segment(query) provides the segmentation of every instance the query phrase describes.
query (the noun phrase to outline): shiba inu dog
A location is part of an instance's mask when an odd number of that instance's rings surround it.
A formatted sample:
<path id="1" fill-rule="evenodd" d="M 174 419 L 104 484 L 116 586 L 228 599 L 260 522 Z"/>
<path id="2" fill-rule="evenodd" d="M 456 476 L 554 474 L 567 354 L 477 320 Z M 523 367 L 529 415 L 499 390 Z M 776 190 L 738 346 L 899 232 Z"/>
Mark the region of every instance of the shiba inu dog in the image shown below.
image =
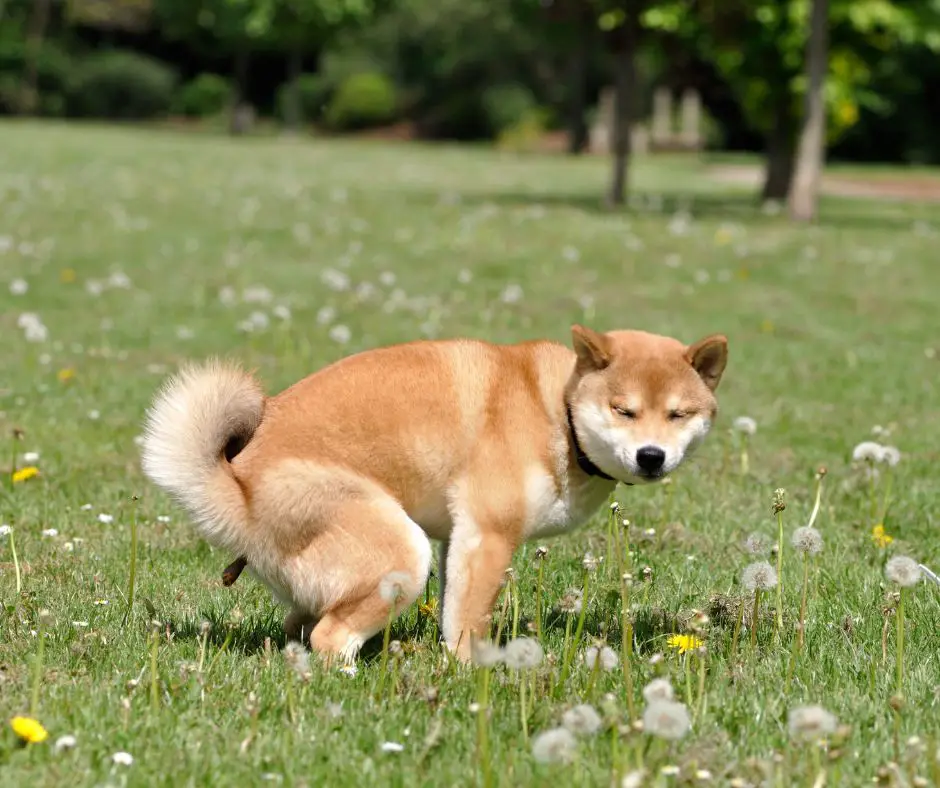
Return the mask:
<path id="1" fill-rule="evenodd" d="M 433 540 L 439 541 L 442 588 L 441 628 L 446 645 L 462 659 L 470 657 L 471 637 L 485 635 L 502 579 L 516 549 L 523 541 L 562 533 L 583 523 L 605 502 L 617 483 L 653 483 L 675 470 L 707 434 L 718 409 L 714 393 L 727 363 L 727 339 L 715 334 L 693 344 L 639 331 L 598 332 L 576 325 L 572 327 L 573 350 L 549 340 L 502 346 L 474 340 L 420 341 L 365 351 L 338 361 L 268 398 L 254 378 L 232 365 L 216 361 L 185 369 L 163 386 L 147 415 L 143 453 L 145 475 L 181 501 L 208 542 L 241 557 L 229 570 L 235 577 L 245 564 L 291 609 L 284 623 L 289 637 L 307 637 L 313 650 L 351 660 L 365 641 L 382 629 L 392 608 L 396 614 L 418 599 L 430 571 Z"/>

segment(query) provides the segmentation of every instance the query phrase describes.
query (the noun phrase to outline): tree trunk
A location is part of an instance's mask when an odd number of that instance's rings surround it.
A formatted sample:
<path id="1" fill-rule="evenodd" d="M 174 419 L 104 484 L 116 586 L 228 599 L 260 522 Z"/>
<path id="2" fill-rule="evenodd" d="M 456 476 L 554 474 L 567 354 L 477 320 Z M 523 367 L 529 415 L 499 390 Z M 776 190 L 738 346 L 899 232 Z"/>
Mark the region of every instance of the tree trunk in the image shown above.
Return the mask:
<path id="1" fill-rule="evenodd" d="M 288 89 L 286 95 L 286 105 L 284 109 L 286 131 L 293 133 L 298 132 L 304 120 L 302 113 L 299 79 L 302 73 L 303 65 L 303 55 L 300 46 L 292 46 L 288 54 Z"/>
<path id="2" fill-rule="evenodd" d="M 613 170 L 608 201 L 610 205 L 622 205 L 625 201 L 628 182 L 631 147 L 631 133 L 634 116 L 634 102 L 636 90 L 636 70 L 635 55 L 637 35 L 637 21 L 632 17 L 627 19 L 616 38 L 613 122 L 612 136 L 613 160 Z"/>
<path id="3" fill-rule="evenodd" d="M 249 68 L 249 51 L 246 45 L 239 45 L 234 55 L 234 73 L 235 81 L 233 95 L 233 106 L 230 121 L 230 135 L 237 136 L 248 133 L 251 126 L 252 114 L 251 109 L 246 99 Z"/>
<path id="4" fill-rule="evenodd" d="M 807 50 L 807 79 L 808 87 L 805 119 L 800 137 L 793 185 L 790 193 L 789 210 L 792 219 L 800 221 L 812 221 L 817 213 L 819 186 L 825 154 L 826 119 L 824 87 L 828 63 L 828 0 L 813 0 L 810 23 L 810 32 Z"/>
<path id="5" fill-rule="evenodd" d="M 580 154 L 587 149 L 589 142 L 589 131 L 586 118 L 588 69 L 595 23 L 595 19 L 592 7 L 586 2 L 578 3 L 578 16 L 576 22 L 576 40 L 570 64 L 570 87 L 568 128 L 569 136 L 569 145 L 568 150 L 570 154 Z"/>
<path id="6" fill-rule="evenodd" d="M 33 9 L 29 24 L 29 30 L 27 34 L 25 68 L 20 103 L 20 111 L 24 114 L 32 114 L 36 112 L 39 104 L 38 81 L 38 63 L 49 16 L 51 1 L 47 0 L 34 0 Z"/>
<path id="7" fill-rule="evenodd" d="M 785 201 L 790 191 L 793 174 L 795 154 L 793 136 L 793 123 L 785 101 L 780 101 L 777 105 L 773 126 L 767 139 L 765 178 L 761 195 L 763 201 L 772 200 Z"/>

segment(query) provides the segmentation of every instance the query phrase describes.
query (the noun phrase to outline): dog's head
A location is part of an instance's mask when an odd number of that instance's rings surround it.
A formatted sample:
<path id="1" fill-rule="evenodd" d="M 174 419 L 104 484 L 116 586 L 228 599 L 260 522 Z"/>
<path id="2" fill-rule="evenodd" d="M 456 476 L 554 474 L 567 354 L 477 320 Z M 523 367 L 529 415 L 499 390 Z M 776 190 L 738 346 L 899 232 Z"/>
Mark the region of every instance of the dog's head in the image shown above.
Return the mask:
<path id="1" fill-rule="evenodd" d="M 617 331 L 599 333 L 575 324 L 572 329 L 576 366 L 566 391 L 572 421 L 583 451 L 594 464 L 613 478 L 626 483 L 657 481 L 675 470 L 707 434 L 717 411 L 717 402 L 714 394 L 727 363 L 727 338 L 721 335 L 709 336 L 689 346 L 671 338 L 637 331 Z"/>

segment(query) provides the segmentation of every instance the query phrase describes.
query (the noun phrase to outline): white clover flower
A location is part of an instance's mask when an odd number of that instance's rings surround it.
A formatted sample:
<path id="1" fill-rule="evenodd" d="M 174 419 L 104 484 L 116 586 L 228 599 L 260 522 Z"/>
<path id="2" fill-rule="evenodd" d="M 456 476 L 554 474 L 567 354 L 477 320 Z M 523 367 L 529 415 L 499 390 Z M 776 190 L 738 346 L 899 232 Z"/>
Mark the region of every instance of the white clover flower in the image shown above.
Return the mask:
<path id="1" fill-rule="evenodd" d="M 53 528 L 43 529 L 41 532 L 41 536 L 51 538 L 57 537 L 59 533 L 57 529 Z"/>
<path id="2" fill-rule="evenodd" d="M 757 422 L 752 417 L 746 416 L 739 416 L 733 420 L 733 428 L 737 431 L 747 435 L 754 435 L 757 430 Z"/>
<path id="3" fill-rule="evenodd" d="M 506 646 L 504 652 L 504 661 L 508 668 L 515 670 L 533 669 L 541 664 L 544 658 L 544 652 L 538 641 L 532 638 L 520 637 L 510 641 Z"/>
<path id="4" fill-rule="evenodd" d="M 534 759 L 541 763 L 566 763 L 572 761 L 576 754 L 577 742 L 573 733 L 565 728 L 555 728 L 543 732 L 534 737 L 532 745 L 532 751 Z"/>
<path id="5" fill-rule="evenodd" d="M 686 734 L 691 726 L 691 722 L 687 707 L 684 704 L 672 701 L 658 700 L 648 705 L 644 712 L 643 717 L 644 730 L 652 735 L 669 740 L 678 740 Z"/>
<path id="6" fill-rule="evenodd" d="M 621 788 L 644 788 L 647 784 L 647 773 L 645 769 L 640 769 L 638 770 L 633 770 L 625 775 L 621 783 Z"/>
<path id="7" fill-rule="evenodd" d="M 382 743 L 381 747 L 381 751 L 385 753 L 400 753 L 404 751 L 404 745 L 397 742 L 387 741 Z"/>
<path id="8" fill-rule="evenodd" d="M 796 529 L 792 536 L 791 542 L 796 552 L 814 556 L 822 550 L 823 542 L 820 532 L 816 528 L 809 526 L 805 526 Z"/>
<path id="9" fill-rule="evenodd" d="M 835 716 L 820 706 L 812 705 L 792 709 L 788 716 L 788 728 L 792 738 L 799 741 L 815 741 L 835 731 L 838 721 Z"/>
<path id="10" fill-rule="evenodd" d="M 77 738 L 73 735 L 67 734 L 59 737 L 55 742 L 53 746 L 54 751 L 57 753 L 67 750 L 72 749 L 77 746 Z"/>
<path id="11" fill-rule="evenodd" d="M 767 561 L 760 561 L 751 564 L 744 569 L 741 582 L 745 589 L 751 592 L 758 590 L 763 591 L 771 589 L 777 585 L 778 579 L 775 569 Z"/>
<path id="12" fill-rule="evenodd" d="M 599 648 L 594 645 L 585 649 L 583 657 L 584 663 L 588 669 L 593 670 L 596 666 L 600 669 L 606 671 L 611 671 L 617 668 L 619 662 L 619 658 L 616 652 L 608 646 L 603 646 Z"/>
<path id="13" fill-rule="evenodd" d="M 911 587 L 917 584 L 921 579 L 922 575 L 922 571 L 919 565 L 912 559 L 908 557 L 899 555 L 889 559 L 885 567 L 885 573 L 888 580 L 902 587 Z"/>
<path id="14" fill-rule="evenodd" d="M 602 719 L 594 707 L 588 704 L 580 704 L 564 712 L 562 719 L 562 724 L 564 728 L 578 735 L 589 736 L 598 732 L 602 725 Z"/>
<path id="15" fill-rule="evenodd" d="M 114 764 L 124 766 L 129 766 L 133 764 L 134 760 L 132 755 L 123 751 L 115 752 L 111 757 L 111 759 Z"/>
<path id="16" fill-rule="evenodd" d="M 113 522 L 113 516 L 109 514 L 104 513 L 100 513 L 97 518 L 100 523 L 105 524 L 109 524 Z"/>
<path id="17" fill-rule="evenodd" d="M 385 575 L 381 580 L 379 584 L 379 593 L 383 600 L 391 604 L 401 600 L 405 595 L 405 589 L 412 583 L 412 578 L 409 573 L 400 571 L 393 571 Z"/>
<path id="18" fill-rule="evenodd" d="M 670 682 L 666 679 L 660 678 L 655 678 L 643 690 L 643 695 L 646 702 L 650 704 L 663 701 L 672 701 L 674 696 L 673 689 Z"/>

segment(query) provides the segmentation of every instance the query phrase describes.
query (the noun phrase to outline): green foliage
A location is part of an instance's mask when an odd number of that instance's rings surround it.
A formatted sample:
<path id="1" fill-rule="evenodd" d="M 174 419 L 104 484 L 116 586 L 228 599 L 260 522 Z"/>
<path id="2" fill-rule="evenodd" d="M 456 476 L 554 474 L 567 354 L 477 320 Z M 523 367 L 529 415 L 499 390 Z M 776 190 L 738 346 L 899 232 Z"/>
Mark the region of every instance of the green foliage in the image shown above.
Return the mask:
<path id="1" fill-rule="evenodd" d="M 551 119 L 549 110 L 533 106 L 527 109 L 523 114 L 510 124 L 501 129 L 497 137 L 497 147 L 503 150 L 508 150 L 516 152 L 530 152 L 536 150 L 543 139 Z"/>
<path id="2" fill-rule="evenodd" d="M 74 66 L 73 61 L 66 51 L 53 41 L 45 41 L 40 48 L 37 63 L 39 114 L 47 116 L 61 116 L 65 113 L 68 87 Z M 18 110 L 21 99 L 21 81 L 26 65 L 26 43 L 21 39 L 0 37 L 0 112 L 14 113 Z"/>
<path id="3" fill-rule="evenodd" d="M 220 114 L 226 109 L 232 100 L 233 90 L 230 81 L 216 74 L 206 73 L 199 75 L 182 87 L 177 96 L 175 103 L 176 110 L 184 115 L 192 117 L 208 117 Z"/>
<path id="4" fill-rule="evenodd" d="M 80 65 L 69 89 L 68 107 L 70 114 L 85 117 L 116 119 L 147 119 L 164 115 L 171 109 L 177 77 L 174 71 L 160 61 L 128 51 L 109 51 L 90 57 Z"/>
<path id="5" fill-rule="evenodd" d="M 366 72 L 351 76 L 340 85 L 328 106 L 325 117 L 328 126 L 335 130 L 350 130 L 367 128 L 383 125 L 395 119 L 398 105 L 396 89 L 393 83 L 380 72 Z"/>
<path id="6" fill-rule="evenodd" d="M 489 129 L 492 134 L 497 136 L 507 129 L 519 123 L 536 108 L 537 102 L 531 90 L 517 83 L 509 83 L 488 88 L 483 92 L 482 103 Z"/>
<path id="7" fill-rule="evenodd" d="M 286 83 L 279 88 L 277 96 L 277 102 L 278 114 L 283 121 L 287 119 L 290 98 L 289 93 L 292 89 L 296 89 L 300 118 L 303 122 L 310 123 L 319 121 L 322 117 L 335 87 L 325 76 L 318 74 L 303 74 L 290 83 Z"/>

